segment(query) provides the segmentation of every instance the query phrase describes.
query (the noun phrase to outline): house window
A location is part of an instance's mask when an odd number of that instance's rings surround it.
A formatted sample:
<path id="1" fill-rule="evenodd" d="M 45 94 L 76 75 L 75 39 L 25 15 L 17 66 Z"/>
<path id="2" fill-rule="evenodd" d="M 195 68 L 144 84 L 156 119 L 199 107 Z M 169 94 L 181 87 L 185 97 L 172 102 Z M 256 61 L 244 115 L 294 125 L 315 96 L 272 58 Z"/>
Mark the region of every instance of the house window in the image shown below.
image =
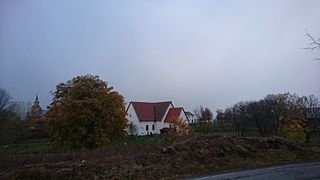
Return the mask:
<path id="1" fill-rule="evenodd" d="M 152 130 L 155 130 L 155 125 L 153 124 L 152 126 Z"/>
<path id="2" fill-rule="evenodd" d="M 146 131 L 150 130 L 149 129 L 149 126 L 147 124 L 146 126 Z"/>

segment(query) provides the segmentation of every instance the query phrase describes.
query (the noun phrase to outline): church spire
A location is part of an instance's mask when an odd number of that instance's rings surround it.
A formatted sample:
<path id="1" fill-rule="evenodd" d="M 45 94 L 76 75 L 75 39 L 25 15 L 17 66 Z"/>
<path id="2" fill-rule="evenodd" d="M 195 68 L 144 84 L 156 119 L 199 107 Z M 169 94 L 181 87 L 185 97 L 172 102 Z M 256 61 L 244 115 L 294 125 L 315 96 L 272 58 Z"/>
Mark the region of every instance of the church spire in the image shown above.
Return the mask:
<path id="1" fill-rule="evenodd" d="M 39 104 L 38 92 L 36 95 L 35 103 L 34 101 L 35 104 Z"/>

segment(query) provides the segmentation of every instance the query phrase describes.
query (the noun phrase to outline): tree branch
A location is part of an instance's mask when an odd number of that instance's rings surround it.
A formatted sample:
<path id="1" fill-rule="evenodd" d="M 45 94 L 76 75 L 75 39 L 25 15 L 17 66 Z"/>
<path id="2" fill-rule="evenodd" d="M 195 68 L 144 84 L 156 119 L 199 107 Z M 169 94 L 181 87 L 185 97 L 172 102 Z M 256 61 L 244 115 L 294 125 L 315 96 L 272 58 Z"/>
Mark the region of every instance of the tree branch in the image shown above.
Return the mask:
<path id="1" fill-rule="evenodd" d="M 305 37 L 306 36 L 310 42 L 309 45 L 310 46 L 303 49 L 310 49 L 311 51 L 318 50 L 320 49 L 320 38 L 317 40 L 313 37 L 312 36 L 306 29 Z"/>

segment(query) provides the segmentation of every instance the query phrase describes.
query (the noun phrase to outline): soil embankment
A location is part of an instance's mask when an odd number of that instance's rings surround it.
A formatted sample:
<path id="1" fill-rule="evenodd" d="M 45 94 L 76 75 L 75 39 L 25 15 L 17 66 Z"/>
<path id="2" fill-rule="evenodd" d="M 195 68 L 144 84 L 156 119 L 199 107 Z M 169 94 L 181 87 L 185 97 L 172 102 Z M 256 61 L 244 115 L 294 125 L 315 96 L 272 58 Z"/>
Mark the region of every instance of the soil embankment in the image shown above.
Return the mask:
<path id="1" fill-rule="evenodd" d="M 179 140 L 170 145 L 146 145 L 118 146 L 78 152 L 54 153 L 20 154 L 0 154 L 0 179 L 162 179 L 173 179 L 201 175 L 214 172 L 244 168 L 249 168 L 296 162 L 304 162 L 320 160 L 320 154 L 317 148 L 313 150 L 299 146 L 281 138 L 246 138 L 214 136 L 200 136 L 198 137 L 190 137 Z"/>

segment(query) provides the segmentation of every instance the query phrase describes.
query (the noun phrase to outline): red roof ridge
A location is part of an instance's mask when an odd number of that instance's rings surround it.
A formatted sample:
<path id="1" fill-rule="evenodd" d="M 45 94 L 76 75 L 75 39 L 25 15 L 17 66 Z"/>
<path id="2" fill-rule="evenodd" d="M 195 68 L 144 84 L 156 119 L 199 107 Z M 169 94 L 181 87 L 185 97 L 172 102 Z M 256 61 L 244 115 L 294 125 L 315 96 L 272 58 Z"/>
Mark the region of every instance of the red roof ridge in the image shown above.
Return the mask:
<path id="1" fill-rule="evenodd" d="M 168 123 L 172 123 L 172 122 L 174 119 L 175 118 L 180 116 L 181 112 L 185 112 L 184 111 L 182 107 L 178 107 L 174 108 L 170 108 L 165 118 L 164 122 Z"/>
<path id="2" fill-rule="evenodd" d="M 138 101 L 132 101 L 129 103 L 145 103 L 152 104 L 165 103 L 172 103 L 172 101 L 166 101 L 152 102 Z"/>
<path id="3" fill-rule="evenodd" d="M 133 108 L 136 113 L 139 120 L 140 121 L 161 121 L 164 117 L 166 114 L 167 109 L 170 109 L 170 105 L 173 107 L 172 101 L 154 102 L 145 102 L 131 101 L 127 109 L 127 111 L 132 103 Z"/>

